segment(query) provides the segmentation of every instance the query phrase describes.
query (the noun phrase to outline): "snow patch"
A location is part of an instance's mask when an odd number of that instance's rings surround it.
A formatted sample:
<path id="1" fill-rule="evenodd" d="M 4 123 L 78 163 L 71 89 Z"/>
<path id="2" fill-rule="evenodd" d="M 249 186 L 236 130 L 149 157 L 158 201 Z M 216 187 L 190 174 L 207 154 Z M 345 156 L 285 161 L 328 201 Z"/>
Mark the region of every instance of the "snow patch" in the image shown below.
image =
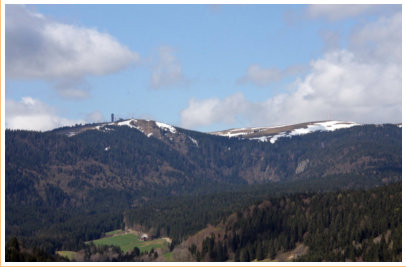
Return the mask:
<path id="1" fill-rule="evenodd" d="M 170 131 L 172 133 L 176 133 L 176 129 L 172 126 L 164 123 L 158 122 L 156 120 L 155 124 L 160 128 L 166 131 Z"/>
<path id="2" fill-rule="evenodd" d="M 218 134 L 221 136 L 232 138 L 233 137 L 241 137 L 241 136 L 249 134 L 248 132 L 239 132 L 227 131 L 229 132 L 222 134 Z M 239 128 L 238 130 L 240 130 Z"/>
<path id="3" fill-rule="evenodd" d="M 338 129 L 350 128 L 351 127 L 359 125 L 359 124 L 352 122 L 330 121 L 325 121 L 327 122 L 323 122 L 313 123 L 308 125 L 304 128 L 301 128 L 295 129 L 289 132 L 282 132 L 274 135 L 268 136 L 258 137 L 254 138 L 250 138 L 250 140 L 256 140 L 264 142 L 268 141 L 273 144 L 280 138 L 285 137 L 290 137 L 299 135 L 303 135 L 319 131 L 334 131 Z"/>
<path id="4" fill-rule="evenodd" d="M 147 136 L 149 138 L 154 134 L 152 133 L 148 133 Z"/>
<path id="5" fill-rule="evenodd" d="M 68 132 L 67 135 L 68 137 L 72 137 L 78 134 L 76 133 L 78 132 L 75 132 L 71 131 L 73 132 Z"/>
<path id="6" fill-rule="evenodd" d="M 107 125 L 100 125 L 93 128 L 94 129 L 95 129 L 99 131 L 106 132 L 114 131 L 114 129 L 107 127 L 105 126 Z"/>
<path id="7" fill-rule="evenodd" d="M 108 151 L 110 150 L 110 146 L 107 147 L 103 150 Z"/>
<path id="8" fill-rule="evenodd" d="M 268 136 L 264 136 L 260 137 L 250 138 L 250 140 L 257 140 L 263 142 L 267 142 L 268 140 Z"/>
<path id="9" fill-rule="evenodd" d="M 281 133 L 274 135 L 266 136 L 251 138 L 248 140 L 255 140 L 263 142 L 268 142 L 268 141 L 273 144 L 274 143 L 281 137 L 291 137 L 284 132 L 281 132 Z"/>
<path id="10" fill-rule="evenodd" d="M 269 140 L 270 142 L 270 143 L 274 144 L 279 138 L 284 137 L 291 137 L 284 132 L 280 132 L 282 133 L 272 136 L 273 137 Z"/>
<path id="11" fill-rule="evenodd" d="M 189 136 L 188 137 L 198 148 L 198 141 L 195 139 Z"/>
<path id="12" fill-rule="evenodd" d="M 262 127 L 242 128 L 231 129 L 224 133 L 217 132 L 216 135 L 230 138 L 233 137 L 240 137 L 244 138 L 244 135 L 250 135 L 250 134 L 262 132 L 270 129 L 274 129 L 284 127 L 289 125 L 280 125 L 278 126 Z M 263 137 L 258 137 L 260 138 L 250 138 L 250 140 L 255 140 L 264 141 L 262 142 L 269 141 Z"/>
<path id="13" fill-rule="evenodd" d="M 136 129 L 146 135 L 142 128 L 136 125 L 137 121 L 138 120 L 132 119 L 127 120 L 118 122 L 111 123 L 108 125 L 112 125 L 125 126 Z"/>
<path id="14" fill-rule="evenodd" d="M 135 128 L 138 129 L 140 128 L 130 123 L 133 122 L 137 122 L 137 120 L 129 119 L 131 120 L 120 121 L 122 122 L 117 122 L 117 125 L 120 126 L 127 126 L 131 128 Z"/>
<path id="15" fill-rule="evenodd" d="M 311 124 L 304 128 L 295 129 L 289 133 L 290 136 L 307 134 L 310 133 L 318 131 L 334 131 L 338 129 L 350 128 L 351 127 L 359 125 L 359 124 L 352 122 L 331 121 L 325 121 L 327 122 L 323 122 Z"/>

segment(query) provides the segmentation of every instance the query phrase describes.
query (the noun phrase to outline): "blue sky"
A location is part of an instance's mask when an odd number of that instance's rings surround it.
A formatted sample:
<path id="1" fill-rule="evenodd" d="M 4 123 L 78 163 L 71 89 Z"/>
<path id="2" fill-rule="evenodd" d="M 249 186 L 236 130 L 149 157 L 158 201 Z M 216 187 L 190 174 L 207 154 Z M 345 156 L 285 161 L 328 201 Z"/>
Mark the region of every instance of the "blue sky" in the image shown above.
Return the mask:
<path id="1" fill-rule="evenodd" d="M 5 39 L 6 51 L 6 128 L 44 130 L 77 123 L 108 121 L 112 112 L 116 117 L 153 119 L 177 126 L 203 131 L 210 131 L 236 127 L 276 125 L 328 119 L 354 121 L 361 123 L 401 122 L 401 5 L 119 5 L 6 5 Z"/>

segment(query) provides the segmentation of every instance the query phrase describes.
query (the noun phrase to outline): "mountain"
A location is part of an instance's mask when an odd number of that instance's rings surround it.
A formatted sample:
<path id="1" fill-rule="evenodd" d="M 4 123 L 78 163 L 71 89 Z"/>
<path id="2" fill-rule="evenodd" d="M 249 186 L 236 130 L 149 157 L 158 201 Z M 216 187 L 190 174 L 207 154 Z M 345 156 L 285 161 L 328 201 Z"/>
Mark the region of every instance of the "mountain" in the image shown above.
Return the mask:
<path id="1" fill-rule="evenodd" d="M 157 205 L 165 198 L 180 197 L 189 197 L 197 199 L 216 193 L 221 198 L 239 191 L 247 202 L 275 192 L 279 189 L 286 193 L 290 188 L 320 191 L 347 188 L 365 188 L 400 181 L 402 172 L 401 139 L 402 129 L 397 125 L 390 124 L 378 125 L 356 125 L 352 123 L 330 122 L 315 122 L 275 129 L 269 128 L 251 129 L 242 137 L 232 138 L 188 130 L 153 121 L 129 119 L 110 123 L 101 123 L 65 127 L 46 132 L 5 130 L 5 172 L 6 240 L 16 236 L 23 239 L 26 246 L 39 246 L 51 253 L 58 249 L 80 249 L 85 241 L 98 238 L 103 232 L 123 227 L 125 210 L 141 208 L 153 203 Z M 207 222 L 218 219 L 229 212 L 231 207 L 243 207 L 237 198 L 226 203 L 222 212 L 217 211 L 216 204 L 210 203 L 213 213 L 200 221 Z M 171 232 L 181 238 L 194 232 L 202 224 L 196 224 L 186 232 L 181 230 Z M 143 221 L 163 225 L 162 221 L 150 221 L 152 215 Z M 279 138 L 273 142 L 268 141 L 283 133 L 289 137 Z M 248 194 L 244 193 L 248 188 L 253 191 Z"/>
<path id="2" fill-rule="evenodd" d="M 222 184 L 236 184 L 273 182 L 352 173 L 371 173 L 391 169 L 397 172 L 400 168 L 401 129 L 393 125 L 366 125 L 328 132 L 314 131 L 314 129 L 334 129 L 352 126 L 356 124 L 327 122 L 319 123 L 312 123 L 274 128 L 247 129 L 244 138 L 229 138 L 210 135 L 178 128 L 159 122 L 133 119 L 115 122 L 58 129 L 44 133 L 13 131 L 6 131 L 6 163 L 8 172 L 16 172 L 10 178 L 16 175 L 23 177 L 32 174 L 27 180 L 33 180 L 34 187 L 44 196 L 44 186 L 51 185 L 61 189 L 68 195 L 83 195 L 84 190 L 96 188 L 112 188 L 118 190 L 142 190 L 154 188 L 173 189 L 167 190 L 168 194 L 194 191 L 205 185 Z M 277 142 L 275 136 L 282 136 L 283 133 L 291 138 L 279 138 Z M 257 140 L 270 139 L 270 143 Z M 308 132 L 313 134 L 296 135 Z M 271 135 L 272 130 L 276 135 Z"/>
<path id="3" fill-rule="evenodd" d="M 291 125 L 268 127 L 240 128 L 234 128 L 232 129 L 214 132 L 211 132 L 211 134 L 220 136 L 233 137 L 238 137 L 243 139 L 256 140 L 266 142 L 275 143 L 279 138 L 284 137 L 290 137 L 298 135 L 302 135 L 311 133 L 319 131 L 336 131 L 334 130 L 349 128 L 360 124 L 352 122 L 334 121 L 319 121 L 315 122 L 310 122 Z"/>
<path id="4" fill-rule="evenodd" d="M 207 134 L 188 130 L 153 121 L 131 119 L 108 123 L 103 123 L 56 129 L 46 133 L 23 131 L 6 131 L 6 166 L 8 199 L 29 198 L 46 201 L 50 190 L 62 198 L 57 203 L 64 202 L 68 205 L 81 205 L 88 194 L 96 189 L 104 189 L 143 194 L 154 191 L 160 194 L 182 194 L 200 191 L 212 191 L 224 185 L 234 185 L 284 181 L 351 174 L 356 175 L 369 176 L 376 182 L 399 180 L 401 167 L 401 128 L 395 125 L 358 125 L 354 123 L 336 122 L 314 122 L 274 128 L 255 128 L 224 131 L 223 133 Z M 237 138 L 215 136 L 221 134 L 241 136 Z M 25 189 L 28 194 L 21 194 Z"/>

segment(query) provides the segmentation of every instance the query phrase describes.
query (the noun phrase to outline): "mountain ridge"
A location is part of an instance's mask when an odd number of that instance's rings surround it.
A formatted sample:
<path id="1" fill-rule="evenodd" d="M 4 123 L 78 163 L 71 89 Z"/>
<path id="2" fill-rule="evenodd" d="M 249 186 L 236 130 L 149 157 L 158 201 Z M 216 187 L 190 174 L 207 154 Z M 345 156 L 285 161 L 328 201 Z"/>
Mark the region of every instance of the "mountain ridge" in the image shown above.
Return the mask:
<path id="1" fill-rule="evenodd" d="M 401 181 L 402 169 L 402 129 L 395 125 L 365 125 L 332 131 L 315 131 L 310 134 L 294 135 L 289 138 L 279 138 L 275 143 L 239 138 L 231 138 L 193 131 L 153 121 L 136 120 L 123 120 L 111 125 L 107 123 L 62 128 L 46 132 L 15 130 L 5 130 L 5 171 L 6 241 L 14 236 L 22 238 L 29 248 L 39 244 L 48 251 L 80 249 L 84 241 L 100 238 L 101 233 L 122 227 L 124 212 L 129 209 L 142 207 L 154 200 L 175 197 L 198 199 L 215 193 L 223 201 L 225 192 L 235 192 L 247 188 L 269 188 L 260 194 L 284 188 L 289 192 L 291 185 L 295 192 L 301 188 L 308 190 L 366 188 Z M 225 210 L 207 216 L 203 215 L 196 220 L 215 220 L 219 214 L 224 214 Z M 186 234 L 182 229 L 172 229 L 172 233 L 179 233 L 178 239 Z M 245 199 L 253 199 L 258 193 L 249 193 Z M 164 225 L 158 221 L 156 226 L 160 230 Z M 237 198 L 228 203 L 233 206 Z M 200 225 L 195 224 L 191 231 Z"/>
<path id="2" fill-rule="evenodd" d="M 314 121 L 274 126 L 251 127 L 235 128 L 217 131 L 207 132 L 200 132 L 213 135 L 232 138 L 235 137 L 243 139 L 256 140 L 266 142 L 275 143 L 280 137 L 291 137 L 297 135 L 302 135 L 312 133 L 319 131 L 333 131 L 357 126 L 368 125 L 373 125 L 378 126 L 384 124 L 362 124 L 355 122 L 331 120 L 324 120 L 320 121 Z M 164 130 L 172 133 L 176 133 L 176 129 L 182 129 L 190 131 L 195 131 L 193 130 L 171 125 L 161 122 L 152 120 L 138 119 L 122 119 L 112 122 L 90 123 L 89 124 L 61 127 L 48 131 L 67 135 L 69 137 L 73 136 L 88 130 L 95 130 L 108 131 L 110 126 L 126 126 L 137 129 L 148 137 L 153 136 L 156 131 L 152 130 L 157 127 Z M 391 124 L 402 128 L 402 123 L 383 123 L 386 124 Z M 191 140 L 195 143 L 196 140 Z"/>
<path id="3" fill-rule="evenodd" d="M 210 133 L 212 134 L 222 136 L 233 137 L 237 137 L 246 139 L 255 140 L 266 142 L 275 143 L 278 138 L 285 137 L 290 137 L 296 135 L 302 135 L 318 131 L 335 131 L 333 130 L 348 128 L 360 125 L 360 124 L 353 122 L 335 121 L 328 120 L 322 121 L 307 122 L 289 125 L 278 126 L 264 127 L 257 127 L 237 128 L 226 130 L 214 132 Z"/>
<path id="4" fill-rule="evenodd" d="M 6 143 L 8 147 L 6 156 L 9 169 L 14 169 L 23 162 L 32 167 L 34 162 L 38 167 L 25 169 L 25 177 L 30 171 L 35 177 L 41 175 L 50 179 L 55 186 L 62 186 L 65 193 L 74 190 L 69 188 L 76 184 L 83 184 L 85 188 L 91 185 L 98 185 L 104 188 L 135 188 L 139 190 L 146 186 L 166 186 L 180 183 L 185 184 L 218 182 L 227 184 L 275 182 L 289 179 L 301 179 L 346 173 L 370 171 L 383 164 L 396 165 L 397 160 L 388 164 L 385 154 L 394 149 L 400 149 L 394 143 L 401 131 L 396 125 L 365 125 L 334 131 L 308 131 L 312 134 L 292 135 L 288 138 L 281 138 L 274 143 L 248 138 L 230 138 L 188 130 L 153 121 L 129 119 L 115 122 L 62 128 L 42 133 L 22 131 L 6 131 Z M 374 149 L 380 147 L 382 142 L 391 145 L 380 149 Z M 294 131 L 312 123 L 295 126 Z M 43 188 L 43 183 L 35 182 L 37 187 Z M 20 149 L 25 151 L 26 157 L 19 154 Z M 34 159 L 29 153 L 38 154 Z M 382 140 L 376 140 L 376 136 L 381 136 Z M 31 140 L 38 140 L 39 145 Z M 45 190 L 39 190 L 43 195 Z M 48 173 L 42 174 L 46 169 Z"/>

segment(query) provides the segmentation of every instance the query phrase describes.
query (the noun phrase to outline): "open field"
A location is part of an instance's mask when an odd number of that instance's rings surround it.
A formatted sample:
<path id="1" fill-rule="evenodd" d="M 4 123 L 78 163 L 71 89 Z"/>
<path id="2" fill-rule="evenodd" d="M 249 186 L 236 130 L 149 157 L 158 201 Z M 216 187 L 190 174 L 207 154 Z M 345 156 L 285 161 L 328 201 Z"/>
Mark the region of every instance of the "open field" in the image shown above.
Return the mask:
<path id="1" fill-rule="evenodd" d="M 163 245 L 169 243 L 164 239 L 157 239 L 153 240 L 145 241 L 140 240 L 138 235 L 131 233 L 127 233 L 119 234 L 119 232 L 113 236 L 107 237 L 87 242 L 88 243 L 92 242 L 96 245 L 112 245 L 120 247 L 124 253 L 132 251 L 135 247 L 139 248 L 141 252 L 145 252 L 145 251 L 149 252 L 152 248 L 156 249 L 157 248 L 161 248 Z M 105 233 L 111 235 L 112 231 L 108 233 Z"/>
<path id="2" fill-rule="evenodd" d="M 57 251 L 56 253 L 61 256 L 68 258 L 70 260 L 74 259 L 76 254 L 76 252 L 72 251 Z"/>
<path id="3" fill-rule="evenodd" d="M 119 229 L 117 230 L 115 230 L 108 232 L 105 233 L 106 236 L 111 236 L 119 234 L 124 232 L 123 230 Z"/>

